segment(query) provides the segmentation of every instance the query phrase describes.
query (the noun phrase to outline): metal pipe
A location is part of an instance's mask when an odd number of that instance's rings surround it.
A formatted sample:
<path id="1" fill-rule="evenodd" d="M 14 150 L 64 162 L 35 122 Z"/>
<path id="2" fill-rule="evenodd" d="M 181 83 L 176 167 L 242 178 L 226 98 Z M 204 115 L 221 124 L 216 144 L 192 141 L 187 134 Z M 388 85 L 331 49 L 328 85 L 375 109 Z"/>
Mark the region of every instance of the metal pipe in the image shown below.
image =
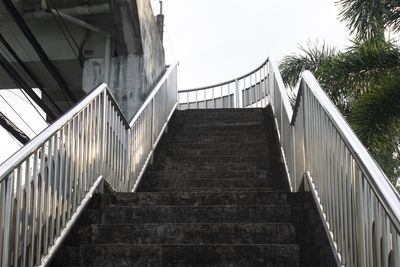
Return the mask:
<path id="1" fill-rule="evenodd" d="M 50 12 L 55 15 L 59 15 L 62 18 L 72 23 L 87 29 L 98 33 L 105 36 L 110 36 L 110 34 L 106 31 L 98 27 L 88 23 L 87 22 L 80 19 L 74 17 L 65 13 L 58 11 L 54 9 L 50 9 Z"/>
<path id="2" fill-rule="evenodd" d="M 111 57 L 111 35 L 106 31 L 84 21 L 54 9 L 49 9 L 52 14 L 61 16 L 64 19 L 74 24 L 92 31 L 105 36 L 106 39 L 105 46 L 104 71 L 104 83 L 108 84 L 109 82 L 110 77 Z"/>
<path id="3" fill-rule="evenodd" d="M 44 95 L 45 95 L 55 108 L 57 110 L 58 114 L 62 114 L 62 110 L 48 94 L 44 89 L 45 88 L 43 84 L 40 81 L 33 73 L 29 68 L 19 57 L 8 42 L 5 39 L 1 33 L 0 36 L 0 43 L 2 43 L 4 47 L 8 50 L 11 55 L 15 60 L 22 68 L 28 75 L 32 80 L 38 87 Z"/>
<path id="4" fill-rule="evenodd" d="M 109 84 L 110 78 L 111 59 L 111 36 L 107 34 L 106 39 L 105 51 L 104 68 L 104 83 Z"/>
<path id="5" fill-rule="evenodd" d="M 110 5 L 107 3 L 103 4 L 95 5 L 85 5 L 67 8 L 58 9 L 58 11 L 72 16 L 83 16 L 101 14 L 108 13 L 112 10 L 110 10 Z M 51 19 L 52 17 L 48 15 L 50 14 L 43 12 L 42 10 L 40 11 L 28 11 L 24 12 L 24 18 L 27 19 Z"/>
<path id="6" fill-rule="evenodd" d="M 55 120 L 57 117 L 54 113 L 52 109 L 48 106 L 46 102 L 41 99 L 33 90 L 24 80 L 19 73 L 7 60 L 0 52 L 0 65 L 14 82 L 14 83 L 26 92 L 31 98 L 46 114 L 51 120 Z"/>
<path id="7" fill-rule="evenodd" d="M 63 90 L 68 98 L 68 99 L 75 103 L 77 99 L 75 97 L 65 81 L 54 65 L 45 52 L 28 26 L 16 8 L 11 0 L 1 0 L 4 5 L 20 29 L 31 44 L 39 57 L 49 72 L 55 80 L 59 86 L 61 90 Z"/>
<path id="8" fill-rule="evenodd" d="M 30 141 L 30 138 L 20 129 L 9 119 L 0 111 L 0 126 L 1 126 L 6 130 L 22 144 L 24 145 Z"/>

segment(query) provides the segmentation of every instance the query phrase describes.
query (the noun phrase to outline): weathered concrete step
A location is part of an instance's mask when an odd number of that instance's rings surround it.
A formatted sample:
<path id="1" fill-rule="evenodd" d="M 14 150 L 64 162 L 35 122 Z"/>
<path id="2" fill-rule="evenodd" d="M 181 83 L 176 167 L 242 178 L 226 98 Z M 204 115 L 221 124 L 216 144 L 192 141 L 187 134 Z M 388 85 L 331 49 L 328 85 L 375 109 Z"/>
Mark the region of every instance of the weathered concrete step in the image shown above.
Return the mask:
<path id="1" fill-rule="evenodd" d="M 158 163 L 151 166 L 151 170 L 222 170 L 226 169 L 231 170 L 244 170 L 242 171 L 251 170 L 271 170 L 280 166 L 276 163 L 272 163 L 267 161 L 265 162 L 172 162 Z"/>
<path id="2" fill-rule="evenodd" d="M 288 193 L 284 192 L 276 192 L 270 191 L 272 192 L 162 192 L 150 193 L 146 192 L 128 193 L 120 193 L 104 194 L 103 199 L 104 203 L 114 206 L 122 205 L 123 206 L 187 206 L 191 205 L 196 206 L 203 206 L 228 205 L 232 206 L 239 205 L 287 205 Z"/>
<path id="3" fill-rule="evenodd" d="M 254 143 L 267 143 L 268 139 L 267 136 L 259 135 L 244 135 L 240 136 L 228 135 L 226 136 L 176 136 L 171 139 L 172 142 L 177 143 L 193 143 L 210 144 L 237 143 L 239 142 L 243 144 Z"/>
<path id="4" fill-rule="evenodd" d="M 183 157 L 206 156 L 211 157 L 209 156 L 218 157 L 231 156 L 244 157 L 248 156 L 259 157 L 263 157 L 271 155 L 276 156 L 273 152 L 267 149 L 262 148 L 258 149 L 244 150 L 246 149 L 220 149 L 217 148 L 213 149 L 182 149 L 180 150 L 176 149 L 172 149 L 168 151 L 159 151 L 156 156 L 179 156 Z"/>
<path id="5" fill-rule="evenodd" d="M 153 188 L 149 189 L 145 188 L 143 189 L 139 188 L 140 193 L 141 192 L 228 192 L 237 191 L 239 190 L 244 192 L 261 191 L 282 191 L 286 188 L 282 185 L 280 185 L 275 187 L 271 186 L 265 187 L 240 188 L 221 188 L 199 187 L 190 187 L 192 188 L 184 187 L 175 187 L 157 188 Z"/>
<path id="6" fill-rule="evenodd" d="M 250 113 L 260 113 L 260 112 L 268 114 L 270 112 L 268 109 L 262 108 L 242 109 L 244 108 L 217 108 L 215 109 L 195 109 L 185 110 L 181 111 L 181 110 L 176 111 L 176 114 L 194 114 L 221 113 L 239 114 Z"/>
<path id="7" fill-rule="evenodd" d="M 163 179 L 143 179 L 140 187 L 140 191 L 167 190 L 171 188 L 182 189 L 178 191 L 181 191 L 185 189 L 189 190 L 193 190 L 197 189 L 204 188 L 211 190 L 228 190 L 237 189 L 238 191 L 242 190 L 251 189 L 271 187 L 274 188 L 280 188 L 283 182 L 283 179 L 274 179 L 256 178 L 252 179 L 230 178 L 217 179 L 213 178 L 191 179 L 190 178 L 184 179 L 177 179 L 165 178 Z"/>
<path id="8" fill-rule="evenodd" d="M 294 225 L 289 223 L 249 223 L 245 224 L 241 223 L 217 224 L 208 224 L 118 224 L 102 224 L 92 225 L 92 244 L 110 244 L 114 243 L 121 244 L 219 244 L 290 244 L 295 242 L 295 232 Z"/>
<path id="9" fill-rule="evenodd" d="M 264 112 L 250 112 L 252 113 L 247 112 L 239 113 L 219 112 L 197 113 L 182 113 L 178 112 L 174 114 L 173 119 L 175 121 L 188 120 L 192 121 L 215 120 L 234 120 L 238 121 L 249 120 L 265 120 L 266 116 L 265 116 Z"/>
<path id="10" fill-rule="evenodd" d="M 243 128 L 233 129 L 229 128 L 221 130 L 217 129 L 210 128 L 206 130 L 202 128 L 197 128 L 183 127 L 179 129 L 177 129 L 169 137 L 172 136 L 229 136 L 227 135 L 234 136 L 240 136 L 253 135 L 268 136 L 274 134 L 273 129 L 268 129 L 265 127 L 254 127 L 254 129 L 241 129 Z"/>
<path id="11" fill-rule="evenodd" d="M 234 126 L 238 127 L 261 126 L 265 125 L 265 121 L 263 120 L 256 120 L 244 121 L 232 120 L 220 121 L 212 120 L 200 121 L 196 122 L 196 121 L 192 122 L 189 120 L 185 121 L 173 121 L 171 124 L 171 128 L 179 127 L 183 127 L 179 125 L 184 123 L 184 127 L 202 127 L 200 128 L 207 127 L 230 127 Z"/>
<path id="12" fill-rule="evenodd" d="M 185 124 L 174 124 L 172 120 L 168 127 L 168 132 L 176 133 L 183 132 L 193 132 L 198 131 L 200 134 L 212 132 L 233 132 L 231 133 L 238 132 L 250 132 L 254 131 L 257 132 L 259 131 L 265 133 L 264 131 L 272 131 L 275 129 L 263 123 L 255 123 L 248 125 L 227 125 L 223 126 L 213 125 L 215 126 L 209 125 L 204 125 L 203 127 L 199 127 L 195 125 Z"/>
<path id="13" fill-rule="evenodd" d="M 121 206 L 108 208 L 103 211 L 102 218 L 102 223 L 110 224 L 111 223 L 117 224 L 152 223 L 253 223 L 276 222 L 289 222 L 291 218 L 291 207 L 284 205 L 262 205 L 258 206 L 179 206 L 135 207 Z"/>
<path id="14" fill-rule="evenodd" d="M 255 155 L 246 156 L 234 155 L 234 154 L 222 156 L 213 156 L 215 155 L 207 156 L 189 156 L 185 155 L 177 156 L 163 156 L 162 154 L 157 157 L 157 159 L 164 160 L 159 164 L 178 163 L 234 163 L 234 162 L 238 163 L 242 162 L 261 163 L 268 163 L 270 160 L 270 158 L 266 156 L 258 156 L 260 155 L 254 156 Z"/>
<path id="15" fill-rule="evenodd" d="M 266 267 L 295 267 L 299 266 L 299 247 L 295 244 L 265 244 L 261 245 L 84 245 L 79 248 L 64 248 L 61 252 L 65 261 L 54 262 L 52 266 L 73 266 L 77 267 L 90 266 L 133 266 L 137 267 L 148 266 L 181 267 L 193 266 L 194 267 L 225 267 L 229 266 L 234 267 L 243 266 Z"/>
<path id="16" fill-rule="evenodd" d="M 175 178 L 173 179 L 185 178 L 190 177 L 194 179 L 201 178 L 247 178 L 251 179 L 256 178 L 268 178 L 277 176 L 279 174 L 279 170 L 231 170 L 227 169 L 217 170 L 212 169 L 208 170 L 151 170 L 149 169 L 143 178 L 144 180 L 148 177 L 169 178 Z"/>
<path id="17" fill-rule="evenodd" d="M 262 108 L 246 109 L 230 108 L 232 109 L 224 108 L 226 109 L 219 108 L 221 109 L 197 109 L 185 110 L 181 111 L 179 110 L 174 113 L 174 115 L 179 116 L 202 115 L 200 116 L 207 115 L 219 114 L 222 115 L 227 114 L 237 116 L 252 114 L 267 114 L 267 113 L 266 109 Z"/>
<path id="18" fill-rule="evenodd" d="M 159 149 L 162 150 L 173 150 L 196 149 L 202 150 L 217 149 L 223 150 L 232 149 L 240 149 L 248 151 L 253 151 L 253 149 L 256 149 L 265 148 L 266 150 L 271 149 L 272 145 L 266 142 L 252 143 L 239 143 L 241 142 L 235 143 L 225 143 L 211 144 L 203 143 L 205 144 L 199 143 L 174 143 L 170 142 L 172 143 L 165 143 L 161 145 Z"/>

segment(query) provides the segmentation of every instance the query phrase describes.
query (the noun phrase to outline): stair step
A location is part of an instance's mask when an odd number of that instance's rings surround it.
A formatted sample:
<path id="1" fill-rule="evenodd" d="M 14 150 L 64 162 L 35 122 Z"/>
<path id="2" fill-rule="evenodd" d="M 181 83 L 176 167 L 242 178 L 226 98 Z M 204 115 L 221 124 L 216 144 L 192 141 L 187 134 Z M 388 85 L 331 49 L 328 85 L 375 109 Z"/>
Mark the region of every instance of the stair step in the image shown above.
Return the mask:
<path id="1" fill-rule="evenodd" d="M 154 192 L 150 193 L 146 192 L 140 192 L 136 193 L 119 193 L 107 194 L 103 196 L 105 203 L 114 206 L 120 205 L 127 206 L 187 206 L 191 205 L 196 206 L 202 206 L 229 205 L 233 206 L 238 205 L 286 205 L 288 200 L 288 193 L 284 192 Z"/>
<path id="2" fill-rule="evenodd" d="M 151 166 L 151 170 L 222 170 L 226 169 L 231 170 L 254 171 L 259 170 L 269 170 L 279 167 L 278 165 L 267 161 L 265 162 L 173 162 L 157 163 Z"/>
<path id="3" fill-rule="evenodd" d="M 175 133 L 186 132 L 193 132 L 199 134 L 206 134 L 216 132 L 220 132 L 224 133 L 229 132 L 234 134 L 236 132 L 255 132 L 264 134 L 274 132 L 274 128 L 268 126 L 264 123 L 255 123 L 248 125 L 225 125 L 220 126 L 216 125 L 206 125 L 202 127 L 199 127 L 195 125 L 187 124 L 176 124 L 172 120 L 168 127 L 168 129 Z"/>
<path id="4" fill-rule="evenodd" d="M 185 266 L 221 267 L 232 266 L 268 266 L 291 267 L 299 266 L 298 260 L 299 256 L 299 249 L 298 245 L 292 244 L 274 244 L 252 245 L 127 245 L 108 245 L 83 245 L 79 249 L 73 248 L 65 248 L 60 252 L 65 255 L 66 261 L 55 262 L 53 266 L 157 266 L 181 267 Z"/>
<path id="5" fill-rule="evenodd" d="M 239 121 L 237 119 L 227 120 L 220 120 L 222 121 L 208 119 L 210 120 L 198 121 L 192 121 L 188 120 L 174 121 L 170 124 L 172 128 L 176 127 L 180 127 L 179 124 L 184 124 L 184 127 L 196 127 L 200 128 L 209 127 L 241 127 L 262 126 L 266 124 L 263 120 L 259 120 Z"/>
<path id="6" fill-rule="evenodd" d="M 170 138 L 174 136 L 178 137 L 191 136 L 199 136 L 197 137 L 204 136 L 233 136 L 238 137 L 250 135 L 255 136 L 255 135 L 262 136 L 268 136 L 274 134 L 273 129 L 269 129 L 262 127 L 255 127 L 252 129 L 245 129 L 239 128 L 235 130 L 229 129 L 231 128 L 219 130 L 221 129 L 210 128 L 205 131 L 202 127 L 201 129 L 197 128 L 184 127 L 180 128 L 173 129 L 172 134 L 168 136 Z"/>
<path id="7" fill-rule="evenodd" d="M 268 170 L 270 169 L 262 170 L 261 169 L 255 170 L 216 170 L 212 169 L 206 170 L 161 170 L 163 169 L 155 170 L 150 170 L 150 168 L 142 179 L 144 182 L 147 177 L 166 178 L 172 178 L 176 179 L 185 178 L 189 177 L 193 179 L 204 178 L 247 178 L 251 179 L 256 178 L 269 178 L 274 176 L 279 173 L 277 170 Z"/>
<path id="8" fill-rule="evenodd" d="M 210 223 L 203 224 L 197 223 L 195 224 L 117 224 L 102 224 L 92 225 L 92 244 L 110 244 L 114 243 L 123 244 L 215 244 L 289 244 L 295 242 L 295 232 L 293 224 L 283 223 L 274 223 L 270 224 L 262 223 L 252 223 L 208 224 Z"/>
<path id="9" fill-rule="evenodd" d="M 188 114 L 178 113 L 174 114 L 173 122 L 195 122 L 222 121 L 240 121 L 238 122 L 245 121 L 264 121 L 265 119 L 264 115 L 261 111 L 260 113 L 253 113 L 243 114 L 235 113 L 237 114 L 231 113 L 227 113 L 223 114 L 221 113 L 217 113 L 211 114 L 213 113 L 205 114 Z"/>
<path id="10" fill-rule="evenodd" d="M 253 151 L 253 149 L 260 149 L 262 148 L 266 150 L 271 150 L 272 146 L 269 144 L 265 142 L 251 143 L 239 143 L 241 142 L 235 143 L 221 143 L 215 144 L 207 143 L 203 144 L 199 143 L 185 143 L 181 142 L 183 143 L 166 143 L 162 144 L 159 148 L 159 150 L 172 150 L 195 149 L 203 150 L 216 149 L 223 150 L 234 149 L 238 149 L 248 151 Z"/>
<path id="11" fill-rule="evenodd" d="M 140 191 L 146 191 L 145 189 L 150 191 L 155 190 L 167 190 L 170 188 L 180 188 L 184 189 L 191 190 L 199 188 L 216 189 L 221 189 L 225 190 L 232 189 L 243 190 L 241 189 L 263 188 L 267 187 L 278 188 L 282 183 L 282 181 L 277 179 L 243 179 L 239 178 L 209 179 L 204 178 L 202 179 L 175 179 L 165 178 L 163 179 L 148 179 L 142 181 L 142 185 Z"/>
<path id="12" fill-rule="evenodd" d="M 257 143 L 262 143 L 267 144 L 267 137 L 258 135 L 245 135 L 241 136 L 176 136 L 171 139 L 176 144 L 184 143 L 199 144 L 216 144 L 217 148 L 221 144 L 235 144 L 240 143 L 241 145 Z"/>
<path id="13" fill-rule="evenodd" d="M 243 157 L 250 156 L 257 157 L 276 156 L 270 150 L 262 148 L 249 150 L 238 148 L 224 149 L 215 148 L 213 149 L 183 149 L 179 150 L 177 149 L 173 149 L 166 151 L 159 151 L 156 156 L 165 156 L 163 155 L 182 157 L 208 156 L 219 157 L 229 156 L 233 155 L 239 157 Z"/>
<path id="14" fill-rule="evenodd" d="M 261 205 L 257 206 L 177 206 L 166 206 L 142 207 L 122 206 L 106 208 L 103 212 L 102 217 L 102 222 L 107 224 L 114 223 L 118 224 L 135 223 L 253 223 L 276 222 L 289 222 L 291 217 L 291 210 L 290 206 L 280 205 Z"/>
<path id="15" fill-rule="evenodd" d="M 248 156 L 231 155 L 219 156 L 186 156 L 188 155 L 180 156 L 160 156 L 156 159 L 163 160 L 162 164 L 167 163 L 232 163 L 236 162 L 241 163 L 241 162 L 262 163 L 267 163 L 271 161 L 269 157 L 253 156 L 254 155 Z"/>

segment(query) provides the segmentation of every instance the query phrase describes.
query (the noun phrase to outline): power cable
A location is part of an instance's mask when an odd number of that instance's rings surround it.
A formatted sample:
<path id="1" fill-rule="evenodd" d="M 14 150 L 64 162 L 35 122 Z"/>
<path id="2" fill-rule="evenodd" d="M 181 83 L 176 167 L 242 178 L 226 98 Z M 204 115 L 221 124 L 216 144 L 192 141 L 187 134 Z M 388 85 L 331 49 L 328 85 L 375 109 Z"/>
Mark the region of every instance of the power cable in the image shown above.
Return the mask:
<path id="1" fill-rule="evenodd" d="M 26 49 L 22 43 L 17 37 L 12 30 L 11 32 L 10 30 L 11 36 L 12 34 L 15 40 L 19 45 L 22 49 L 27 57 L 29 58 L 37 72 L 41 75 L 47 84 L 49 85 L 51 84 L 46 75 L 41 71 L 36 62 L 36 60 L 35 62 L 29 53 L 28 53 Z M 69 100 L 66 94 L 63 90 L 61 90 L 63 96 L 66 101 L 66 103 L 69 103 Z M 47 98 L 48 96 L 50 100 L 51 99 L 48 95 Z"/>
<path id="2" fill-rule="evenodd" d="M 14 92 L 13 91 L 12 89 L 7 89 L 7 91 L 8 91 L 17 97 L 21 100 L 28 104 L 30 104 L 30 102 L 29 102 L 25 99 L 21 97 L 21 96 Z M 19 89 L 19 90 L 23 91 L 20 89 Z"/>
<path id="3" fill-rule="evenodd" d="M 57 24 L 61 31 L 65 39 L 68 43 L 76 57 L 79 61 L 79 56 L 76 52 L 70 40 L 71 39 L 73 42 L 76 48 L 79 52 L 79 46 L 77 42 L 66 24 L 64 20 L 60 14 L 58 10 L 51 0 L 46 0 L 46 2 L 49 1 L 50 3 L 50 7 L 54 9 L 56 12 L 59 19 L 60 20 L 57 19 L 55 14 L 54 13 L 50 11 L 50 12 L 57 23 Z M 67 32 L 70 38 L 70 39 L 67 36 L 65 32 L 65 30 Z M 60 23 L 61 20 L 61 25 Z"/>
<path id="4" fill-rule="evenodd" d="M 0 98 L 4 99 L 3 100 L 12 110 L 23 122 L 36 136 L 37 134 L 29 125 L 19 114 L 10 104 L 0 93 Z"/>
<path id="5" fill-rule="evenodd" d="M 48 124 L 46 119 L 45 119 L 41 113 L 37 108 L 36 105 L 33 104 L 27 94 L 21 89 L 20 89 L 22 93 L 23 93 L 25 97 L 37 112 L 42 119 Z"/>
<path id="6" fill-rule="evenodd" d="M 69 87 L 65 80 L 61 75 L 61 74 L 50 59 L 31 30 L 14 4 L 13 0 L 1 0 L 1 1 L 13 20 L 26 38 L 32 46 L 42 62 L 57 83 L 60 89 L 66 93 L 71 101 L 68 103 L 76 103 L 77 99 Z"/>
<path id="7" fill-rule="evenodd" d="M 6 40 L 0 32 L 0 42 L 9 53 L 11 55 L 7 55 L 11 62 L 13 58 L 14 59 L 18 65 L 22 68 L 29 77 L 39 88 L 42 91 L 43 95 L 47 97 L 47 98 L 51 103 L 57 111 L 57 112 L 61 114 L 62 112 L 61 108 L 59 107 L 46 91 L 44 86 L 41 82 L 41 81 L 36 78 L 36 76 L 26 64 L 27 63 L 23 62 L 16 52 Z M 3 52 L 5 53 L 4 49 Z"/>

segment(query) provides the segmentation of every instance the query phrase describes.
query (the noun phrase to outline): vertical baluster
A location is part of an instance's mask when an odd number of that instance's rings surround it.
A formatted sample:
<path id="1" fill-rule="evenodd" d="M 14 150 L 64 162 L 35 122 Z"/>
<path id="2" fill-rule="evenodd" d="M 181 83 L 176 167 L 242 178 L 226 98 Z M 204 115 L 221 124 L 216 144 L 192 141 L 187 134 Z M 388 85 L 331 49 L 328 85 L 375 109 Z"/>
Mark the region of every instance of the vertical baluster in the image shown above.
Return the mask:
<path id="1" fill-rule="evenodd" d="M 77 118 L 75 118 L 71 120 L 71 127 L 70 131 L 71 137 L 71 163 L 70 174 L 69 191 L 68 212 L 68 216 L 67 214 L 68 219 L 71 218 L 71 214 L 74 209 L 75 197 L 76 190 L 75 186 L 76 182 L 76 172 L 77 152 L 76 154 L 77 142 L 76 130 L 77 124 Z"/>
<path id="2" fill-rule="evenodd" d="M 80 129 L 82 126 L 81 118 L 81 114 L 78 114 L 76 118 L 75 129 L 75 156 L 76 154 L 75 169 L 74 187 L 73 201 L 72 212 L 76 212 L 75 211 L 79 203 L 78 201 L 79 197 L 80 178 L 80 174 L 81 164 L 80 165 L 81 158 L 81 154 L 82 152 L 80 144 L 81 142 L 81 138 Z"/>
<path id="3" fill-rule="evenodd" d="M 14 174 L 10 174 L 4 182 L 2 186 L 5 186 L 5 195 L 4 193 L 5 201 L 4 199 L 5 204 L 4 215 L 3 220 L 4 218 L 3 229 L 3 241 L 2 262 L 2 266 L 9 266 L 10 264 L 11 239 L 10 235 L 12 226 L 12 209 L 14 181 Z"/>
<path id="4" fill-rule="evenodd" d="M 51 137 L 47 143 L 48 144 L 48 148 L 47 159 L 46 163 L 48 170 L 46 177 L 45 176 L 46 182 L 46 191 L 45 200 L 45 213 L 44 211 L 45 217 L 45 222 L 44 229 L 45 229 L 43 242 L 44 251 L 47 252 L 49 244 L 50 227 L 51 223 L 50 221 L 51 211 L 51 190 L 52 186 L 51 182 L 51 178 L 53 175 L 53 143 L 54 137 Z M 26 194 L 28 200 L 28 191 Z"/>
<path id="5" fill-rule="evenodd" d="M 24 185 L 25 189 L 25 210 L 23 214 L 24 218 L 23 222 L 24 226 L 23 229 L 22 255 L 22 259 L 21 263 L 22 266 L 26 266 L 28 263 L 27 254 L 29 253 L 28 250 L 28 237 L 29 229 L 28 227 L 32 225 L 29 223 L 30 219 L 29 217 L 30 209 L 29 210 L 30 206 L 31 196 L 30 198 L 31 193 L 31 189 L 29 171 L 29 163 L 31 159 L 29 156 L 25 161 L 24 163 L 25 169 L 25 181 Z M 42 156 L 42 161 L 44 161 L 44 156 Z M 3 190 L 2 189 L 1 194 L 3 194 Z M 0 229 L 2 229 L 2 227 L 0 224 Z M 2 184 L 2 188 L 4 187 Z M 1 237 L 0 235 L 0 239 L 1 241 Z"/>
<path id="6" fill-rule="evenodd" d="M 392 259 L 391 257 L 392 262 L 391 267 L 400 266 L 400 256 L 399 239 L 399 235 L 395 226 L 391 223 L 390 228 L 391 226 L 392 240 Z"/>
<path id="7" fill-rule="evenodd" d="M 187 97 L 187 109 L 190 109 L 190 100 L 189 102 L 190 93 L 188 92 L 185 93 Z"/>
<path id="8" fill-rule="evenodd" d="M 214 86 L 212 89 L 212 93 L 213 107 L 215 110 L 216 106 L 215 91 L 215 90 Z"/>
<path id="9" fill-rule="evenodd" d="M 37 231 L 37 225 L 36 227 L 37 221 L 37 215 L 38 185 L 37 181 L 38 177 L 38 152 L 34 152 L 34 159 L 32 168 L 33 168 L 32 176 L 32 180 L 28 186 L 32 185 L 33 195 L 31 201 L 31 248 L 29 254 L 29 258 L 32 265 L 35 264 L 40 264 L 40 258 L 35 258 L 35 250 L 40 248 L 37 247 L 36 240 Z"/>
<path id="10" fill-rule="evenodd" d="M 205 103 L 205 109 L 209 108 L 208 107 L 207 99 L 206 94 L 206 89 L 203 90 L 203 95 Z"/>
<path id="11" fill-rule="evenodd" d="M 198 91 L 195 91 L 195 97 L 196 109 L 200 108 L 199 107 L 198 100 Z"/>
<path id="12" fill-rule="evenodd" d="M 57 198 L 57 183 L 59 171 L 59 133 L 56 133 L 54 137 L 54 175 L 51 179 L 51 185 L 52 183 L 51 189 L 52 189 L 50 193 L 52 198 L 51 199 L 51 213 L 50 218 L 51 216 L 50 233 L 50 244 L 54 244 L 54 237 L 56 220 Z"/>
<path id="13" fill-rule="evenodd" d="M 65 153 L 65 161 L 66 159 L 65 168 L 64 182 L 63 189 L 63 193 L 62 200 L 63 198 L 62 211 L 62 219 L 61 224 L 63 228 L 65 227 L 67 218 L 68 206 L 69 201 L 68 200 L 69 183 L 70 179 L 70 175 L 71 155 L 71 133 L 70 135 L 71 122 L 69 122 L 65 127 L 66 130 L 64 134 L 66 135 L 65 141 L 66 139 L 65 148 L 66 146 Z"/>
<path id="14" fill-rule="evenodd" d="M 14 171 L 14 172 L 16 179 L 16 204 L 14 210 L 15 214 L 14 229 L 14 247 L 13 251 L 14 255 L 13 266 L 18 266 L 19 253 L 20 237 L 20 230 L 21 224 L 20 220 L 21 210 L 21 191 L 22 169 L 21 171 L 22 166 L 20 164 Z"/>

